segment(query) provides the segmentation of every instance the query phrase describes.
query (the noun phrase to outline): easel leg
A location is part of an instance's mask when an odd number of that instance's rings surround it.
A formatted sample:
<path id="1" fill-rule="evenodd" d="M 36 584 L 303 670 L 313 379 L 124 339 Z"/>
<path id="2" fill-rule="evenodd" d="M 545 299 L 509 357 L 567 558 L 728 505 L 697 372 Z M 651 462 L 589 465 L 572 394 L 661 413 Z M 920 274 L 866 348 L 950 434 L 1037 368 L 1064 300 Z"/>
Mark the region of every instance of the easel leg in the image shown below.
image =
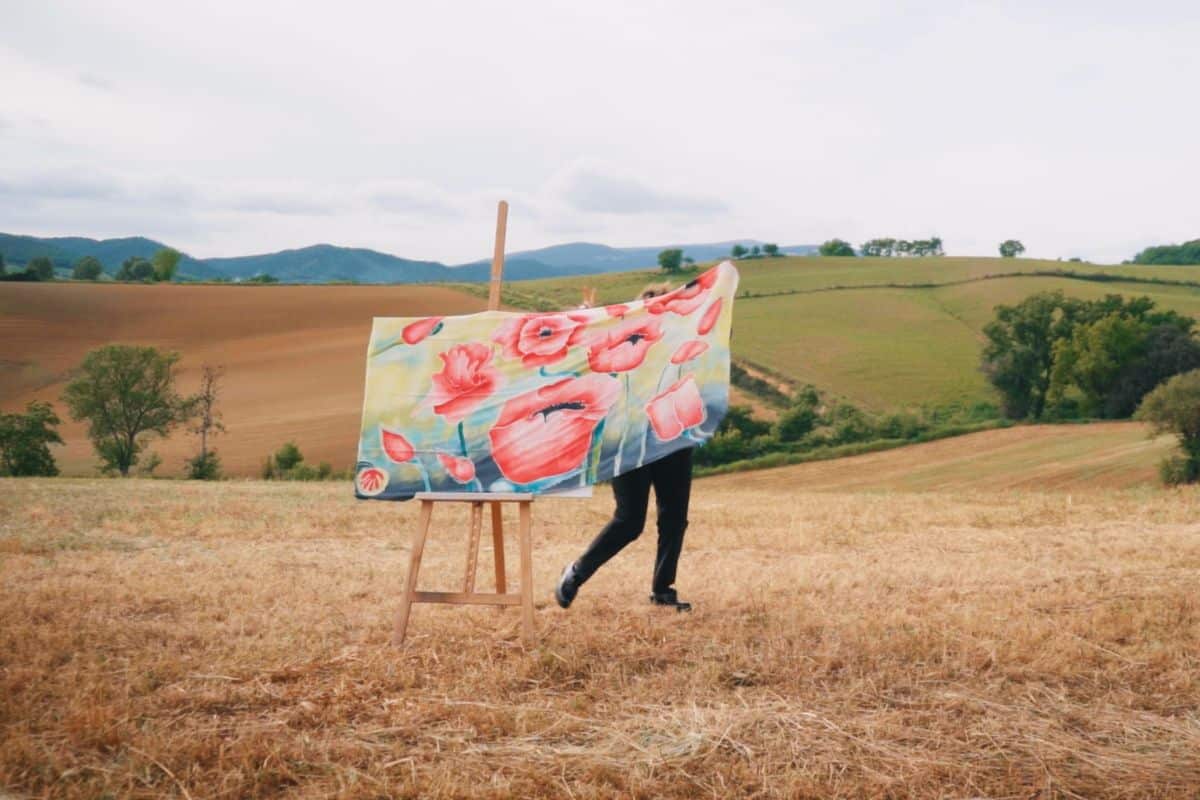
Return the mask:
<path id="1" fill-rule="evenodd" d="M 501 503 L 492 501 L 491 506 L 492 534 L 495 566 L 495 577 L 496 593 L 501 594 L 506 593 L 506 576 L 503 531 L 502 510 Z M 502 611 L 504 606 L 498 606 Z"/>
<path id="2" fill-rule="evenodd" d="M 476 502 L 471 504 L 470 528 L 467 553 L 467 564 L 464 579 L 464 592 L 469 594 L 474 592 L 477 567 L 478 553 L 482 522 L 482 502 Z"/>
<path id="3" fill-rule="evenodd" d="M 416 584 L 425 543 L 430 525 L 433 506 L 433 501 L 423 500 L 417 528 L 413 535 L 408 574 L 400 608 L 396 617 L 392 643 L 396 645 L 402 644 L 405 638 L 413 598 L 416 591 Z"/>
<path id="4" fill-rule="evenodd" d="M 519 529 L 521 572 L 521 597 L 523 638 L 528 642 L 532 642 L 534 635 L 534 615 L 533 611 L 531 517 L 531 503 L 522 501 L 519 505 L 520 524 Z"/>

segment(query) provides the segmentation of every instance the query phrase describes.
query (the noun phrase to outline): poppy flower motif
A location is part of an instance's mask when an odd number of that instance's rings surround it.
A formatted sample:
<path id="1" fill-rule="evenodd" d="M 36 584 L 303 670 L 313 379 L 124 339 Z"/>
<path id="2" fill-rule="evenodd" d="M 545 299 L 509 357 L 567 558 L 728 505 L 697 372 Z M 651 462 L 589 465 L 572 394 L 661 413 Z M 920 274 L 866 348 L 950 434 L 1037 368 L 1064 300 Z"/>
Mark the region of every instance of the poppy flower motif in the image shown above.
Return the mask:
<path id="1" fill-rule="evenodd" d="M 709 290 L 716 282 L 718 275 L 719 267 L 714 267 L 696 278 L 684 286 L 665 294 L 646 301 L 646 310 L 653 314 L 661 314 L 669 312 L 684 316 L 691 314 L 704 303 Z"/>
<path id="2" fill-rule="evenodd" d="M 521 358 L 523 366 L 542 366 L 557 362 L 566 357 L 568 348 L 578 343 L 583 334 L 588 317 L 580 314 L 554 314 L 526 315 L 505 324 L 492 339 L 503 346 L 505 356 L 511 358 Z"/>
<path id="3" fill-rule="evenodd" d="M 389 460 L 398 463 L 403 463 L 411 460 L 415 456 L 415 451 L 412 445 L 402 434 L 381 426 L 380 431 L 380 441 L 382 449 Z"/>
<path id="4" fill-rule="evenodd" d="M 474 479 L 476 475 L 475 464 L 468 458 L 439 453 L 438 458 L 450 476 L 459 483 L 467 483 Z"/>
<path id="5" fill-rule="evenodd" d="M 700 355 L 708 349 L 709 345 L 705 342 L 698 340 L 690 340 L 680 345 L 670 359 L 671 364 L 681 364 L 691 360 Z"/>
<path id="6" fill-rule="evenodd" d="M 629 306 L 622 304 L 614 304 L 605 307 L 607 314 L 612 317 L 624 317 L 629 310 Z"/>
<path id="7" fill-rule="evenodd" d="M 429 395 L 434 412 L 453 422 L 463 419 L 481 402 L 493 393 L 500 382 L 500 374 L 491 364 L 493 352 L 489 346 L 478 343 L 457 344 L 439 355 L 444 364 L 443 370 L 432 377 L 433 387 Z"/>
<path id="8" fill-rule="evenodd" d="M 360 494 L 371 497 L 381 494 L 387 487 L 389 481 L 387 473 L 377 467 L 372 466 L 360 470 L 356 477 L 356 485 Z"/>
<path id="9" fill-rule="evenodd" d="M 720 316 L 722 305 L 722 298 L 718 297 L 703 314 L 697 326 L 697 332 L 701 335 L 707 334 L 715 325 Z"/>
<path id="10" fill-rule="evenodd" d="M 410 345 L 414 345 L 420 342 L 430 335 L 439 331 L 444 317 L 438 316 L 423 319 L 408 325 L 401 331 L 401 337 L 406 344 Z"/>
<path id="11" fill-rule="evenodd" d="M 635 319 L 600 333 L 592 338 L 588 354 L 588 364 L 592 371 L 598 373 L 624 372 L 634 369 L 643 362 L 650 347 L 663 338 L 660 321 L 656 319 Z"/>
<path id="12" fill-rule="evenodd" d="M 517 484 L 524 484 L 567 473 L 580 466 L 588 455 L 594 431 L 616 400 L 620 391 L 620 381 L 606 374 L 588 374 L 580 377 L 564 379 L 510 399 L 503 407 L 496 423 L 489 433 L 494 461 L 505 478 Z"/>
<path id="13" fill-rule="evenodd" d="M 665 391 L 652 399 L 645 407 L 651 426 L 659 440 L 664 442 L 676 439 L 687 429 L 702 423 L 706 417 L 706 410 L 693 376 L 688 375 L 675 383 Z"/>

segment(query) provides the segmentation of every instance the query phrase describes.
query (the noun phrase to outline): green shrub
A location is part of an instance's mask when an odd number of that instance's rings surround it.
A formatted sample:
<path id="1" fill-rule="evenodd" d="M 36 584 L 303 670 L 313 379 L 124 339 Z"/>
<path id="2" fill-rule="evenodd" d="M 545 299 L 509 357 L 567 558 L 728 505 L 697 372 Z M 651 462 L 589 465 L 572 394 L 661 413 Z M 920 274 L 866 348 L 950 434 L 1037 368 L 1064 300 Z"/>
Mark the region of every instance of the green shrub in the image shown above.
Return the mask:
<path id="1" fill-rule="evenodd" d="M 64 443 L 56 429 L 60 422 L 51 405 L 43 401 L 33 401 L 27 404 L 25 413 L 0 413 L 0 476 L 57 476 L 59 471 L 48 445 Z"/>
<path id="2" fill-rule="evenodd" d="M 736 431 L 743 436 L 752 437 L 767 434 L 771 431 L 771 424 L 753 416 L 753 410 L 745 406 L 737 405 L 731 405 L 717 430 L 718 434 Z"/>
<path id="3" fill-rule="evenodd" d="M 221 476 L 220 460 L 215 450 L 211 450 L 203 454 L 198 454 L 194 457 L 186 460 L 187 478 L 197 480 L 218 480 Z"/>
<path id="4" fill-rule="evenodd" d="M 799 402 L 781 414 L 775 424 L 773 432 L 776 438 L 782 442 L 792 442 L 799 441 L 813 431 L 818 421 L 818 416 L 815 406 L 805 402 Z"/>
<path id="5" fill-rule="evenodd" d="M 1187 466 L 1164 466 L 1159 470 L 1164 479 L 1182 477 L 1185 483 L 1195 481 L 1200 474 L 1200 368 L 1170 378 L 1145 396 L 1135 414 L 1135 418 L 1150 423 L 1155 433 L 1172 433 L 1177 437 L 1182 454 L 1176 458 Z"/>
<path id="6" fill-rule="evenodd" d="M 286 472 L 292 469 L 303 461 L 303 456 L 298 447 L 295 443 L 289 441 L 279 448 L 274 455 L 274 463 L 278 472 Z"/>
<path id="7" fill-rule="evenodd" d="M 1159 475 L 1162 482 L 1168 486 L 1178 486 L 1193 483 L 1200 479 L 1200 464 L 1180 455 L 1172 455 L 1161 460 L 1159 464 Z"/>
<path id="8" fill-rule="evenodd" d="M 300 463 L 285 472 L 284 478 L 288 480 L 301 481 L 312 481 L 320 479 L 318 469 L 308 464 Z"/>
<path id="9" fill-rule="evenodd" d="M 866 441 L 873 438 L 877 438 L 877 433 L 871 421 L 864 412 L 855 406 L 847 403 L 836 406 L 829 415 L 829 423 L 833 431 L 833 439 L 839 444 L 847 444 Z"/>

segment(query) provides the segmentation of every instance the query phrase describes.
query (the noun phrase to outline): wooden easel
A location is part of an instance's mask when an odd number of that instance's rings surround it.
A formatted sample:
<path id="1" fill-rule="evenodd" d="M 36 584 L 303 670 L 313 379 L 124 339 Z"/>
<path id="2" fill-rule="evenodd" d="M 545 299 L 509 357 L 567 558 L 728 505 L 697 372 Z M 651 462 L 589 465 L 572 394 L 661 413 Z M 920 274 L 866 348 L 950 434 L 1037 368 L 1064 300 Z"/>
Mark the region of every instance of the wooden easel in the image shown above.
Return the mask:
<path id="1" fill-rule="evenodd" d="M 414 497 L 421 502 L 418 525 L 413 535 L 408 574 L 401 605 L 395 621 L 393 645 L 401 645 L 405 638 L 412 604 L 421 602 L 469 605 L 522 606 L 522 638 L 528 643 L 534 636 L 532 577 L 531 506 L 535 496 L 524 493 L 490 493 L 422 492 Z M 434 506 L 438 502 L 471 503 L 470 529 L 468 539 L 466 569 L 461 592 L 418 591 L 416 587 L 424 546 L 427 538 Z M 502 503 L 515 503 L 519 506 L 520 594 L 508 593 L 504 558 Z M 495 566 L 495 593 L 479 593 L 474 590 L 484 504 L 491 507 L 492 538 Z M 504 260 L 505 240 L 508 205 L 502 200 L 498 206 L 496 234 L 488 302 L 488 310 L 498 310 Z"/>

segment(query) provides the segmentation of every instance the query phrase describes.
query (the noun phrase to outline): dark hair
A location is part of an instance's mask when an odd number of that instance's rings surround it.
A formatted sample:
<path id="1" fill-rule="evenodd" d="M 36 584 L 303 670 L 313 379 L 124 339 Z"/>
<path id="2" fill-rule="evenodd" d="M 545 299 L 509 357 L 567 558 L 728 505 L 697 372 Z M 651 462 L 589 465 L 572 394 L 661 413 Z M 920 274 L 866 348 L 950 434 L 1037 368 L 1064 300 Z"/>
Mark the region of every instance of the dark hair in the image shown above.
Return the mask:
<path id="1" fill-rule="evenodd" d="M 663 295 L 671 291 L 671 284 L 668 282 L 661 282 L 646 285 L 640 294 L 638 299 L 644 300 Z"/>

